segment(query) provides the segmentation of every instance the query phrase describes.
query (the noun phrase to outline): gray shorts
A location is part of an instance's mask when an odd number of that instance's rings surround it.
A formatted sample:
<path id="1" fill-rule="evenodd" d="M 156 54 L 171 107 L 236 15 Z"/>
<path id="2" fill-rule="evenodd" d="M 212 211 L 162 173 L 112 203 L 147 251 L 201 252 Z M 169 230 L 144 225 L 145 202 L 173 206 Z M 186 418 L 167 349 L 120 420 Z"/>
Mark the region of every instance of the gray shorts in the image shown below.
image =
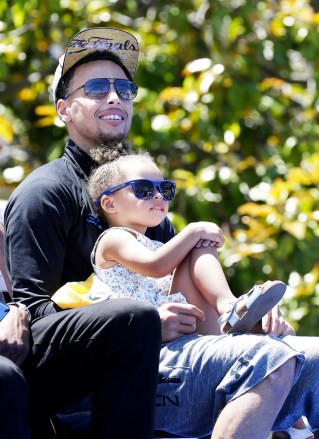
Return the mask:
<path id="1" fill-rule="evenodd" d="M 276 337 L 250 334 L 246 335 L 204 336 L 194 334 L 185 336 L 164 345 L 161 351 L 160 364 L 160 380 L 157 393 L 156 404 L 155 429 L 189 437 L 206 435 L 211 434 L 213 427 L 220 412 L 228 402 L 255 386 L 292 357 L 297 357 L 295 383 L 300 375 L 303 363 L 303 355 L 298 352 Z M 284 413 L 285 419 L 283 423 L 278 419 L 278 425 L 292 426 L 288 413 Z"/>

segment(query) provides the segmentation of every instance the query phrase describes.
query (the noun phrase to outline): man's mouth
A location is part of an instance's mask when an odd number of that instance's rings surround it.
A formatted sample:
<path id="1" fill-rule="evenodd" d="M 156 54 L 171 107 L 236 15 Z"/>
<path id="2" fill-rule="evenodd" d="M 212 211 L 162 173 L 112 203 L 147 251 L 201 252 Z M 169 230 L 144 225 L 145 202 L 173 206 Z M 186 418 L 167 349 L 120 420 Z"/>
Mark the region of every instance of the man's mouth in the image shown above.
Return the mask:
<path id="1" fill-rule="evenodd" d="M 103 120 L 124 120 L 124 118 L 116 114 L 111 114 L 109 115 L 101 116 L 100 118 Z"/>

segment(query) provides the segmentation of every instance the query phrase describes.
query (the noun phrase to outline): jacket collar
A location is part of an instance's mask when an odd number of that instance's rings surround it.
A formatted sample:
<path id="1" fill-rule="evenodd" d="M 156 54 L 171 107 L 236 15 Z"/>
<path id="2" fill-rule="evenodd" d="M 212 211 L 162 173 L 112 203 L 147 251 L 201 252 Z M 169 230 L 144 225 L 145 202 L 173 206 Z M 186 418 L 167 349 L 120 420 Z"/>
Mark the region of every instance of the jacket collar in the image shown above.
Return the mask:
<path id="1" fill-rule="evenodd" d="M 67 159 L 73 163 L 75 169 L 79 174 L 83 173 L 85 176 L 89 176 L 91 172 L 94 165 L 94 162 L 91 157 L 78 146 L 70 139 L 69 139 L 66 144 L 65 148 L 64 155 Z"/>

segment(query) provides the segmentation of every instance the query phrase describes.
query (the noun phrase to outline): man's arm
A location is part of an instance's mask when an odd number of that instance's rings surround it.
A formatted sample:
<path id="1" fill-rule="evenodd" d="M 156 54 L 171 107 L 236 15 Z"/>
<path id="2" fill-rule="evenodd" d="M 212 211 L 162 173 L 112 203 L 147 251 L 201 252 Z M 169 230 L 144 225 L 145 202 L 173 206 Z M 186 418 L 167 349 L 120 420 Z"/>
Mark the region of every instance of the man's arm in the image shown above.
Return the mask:
<path id="1" fill-rule="evenodd" d="M 72 208 L 68 209 L 71 203 L 71 197 L 59 187 L 59 184 L 49 179 L 37 178 L 27 182 L 23 182 L 15 191 L 9 201 L 5 213 L 6 261 L 7 267 L 11 277 L 14 300 L 23 302 L 34 316 L 55 312 L 55 305 L 50 299 L 50 292 L 55 291 L 60 285 L 65 257 L 68 230 L 71 226 Z"/>
<path id="2" fill-rule="evenodd" d="M 10 306 L 10 310 L 0 322 L 0 354 L 10 359 L 20 366 L 23 362 L 28 354 L 30 348 L 29 337 L 29 331 L 28 316 L 26 312 L 16 306 Z M 4 229 L 2 223 L 0 223 L 0 269 L 4 277 L 8 291 L 11 291 L 11 287 L 9 279 L 6 273 L 4 259 Z"/>

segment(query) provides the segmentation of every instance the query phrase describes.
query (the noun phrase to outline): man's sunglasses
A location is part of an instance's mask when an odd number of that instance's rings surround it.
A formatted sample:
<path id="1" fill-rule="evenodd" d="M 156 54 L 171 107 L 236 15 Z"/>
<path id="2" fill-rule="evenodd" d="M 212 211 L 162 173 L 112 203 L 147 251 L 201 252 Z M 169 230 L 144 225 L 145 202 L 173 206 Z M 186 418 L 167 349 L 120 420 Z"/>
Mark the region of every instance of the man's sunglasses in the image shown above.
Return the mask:
<path id="1" fill-rule="evenodd" d="M 96 78 L 88 81 L 83 85 L 79 87 L 62 98 L 65 100 L 74 93 L 79 90 L 83 88 L 85 93 L 90 99 L 99 100 L 104 98 L 108 93 L 110 89 L 110 85 L 114 84 L 115 89 L 119 97 L 126 100 L 131 100 L 135 98 L 137 94 L 138 88 L 134 83 L 130 81 L 125 79 L 103 78 Z"/>
<path id="2" fill-rule="evenodd" d="M 100 202 L 103 195 L 110 195 L 128 186 L 131 186 L 134 194 L 137 199 L 142 199 L 144 200 L 152 198 L 154 195 L 157 189 L 163 197 L 164 200 L 171 201 L 175 198 L 176 184 L 169 180 L 161 180 L 157 181 L 145 179 L 137 179 L 125 182 L 106 190 L 100 194 L 96 201 L 96 207 L 98 207 Z"/>

